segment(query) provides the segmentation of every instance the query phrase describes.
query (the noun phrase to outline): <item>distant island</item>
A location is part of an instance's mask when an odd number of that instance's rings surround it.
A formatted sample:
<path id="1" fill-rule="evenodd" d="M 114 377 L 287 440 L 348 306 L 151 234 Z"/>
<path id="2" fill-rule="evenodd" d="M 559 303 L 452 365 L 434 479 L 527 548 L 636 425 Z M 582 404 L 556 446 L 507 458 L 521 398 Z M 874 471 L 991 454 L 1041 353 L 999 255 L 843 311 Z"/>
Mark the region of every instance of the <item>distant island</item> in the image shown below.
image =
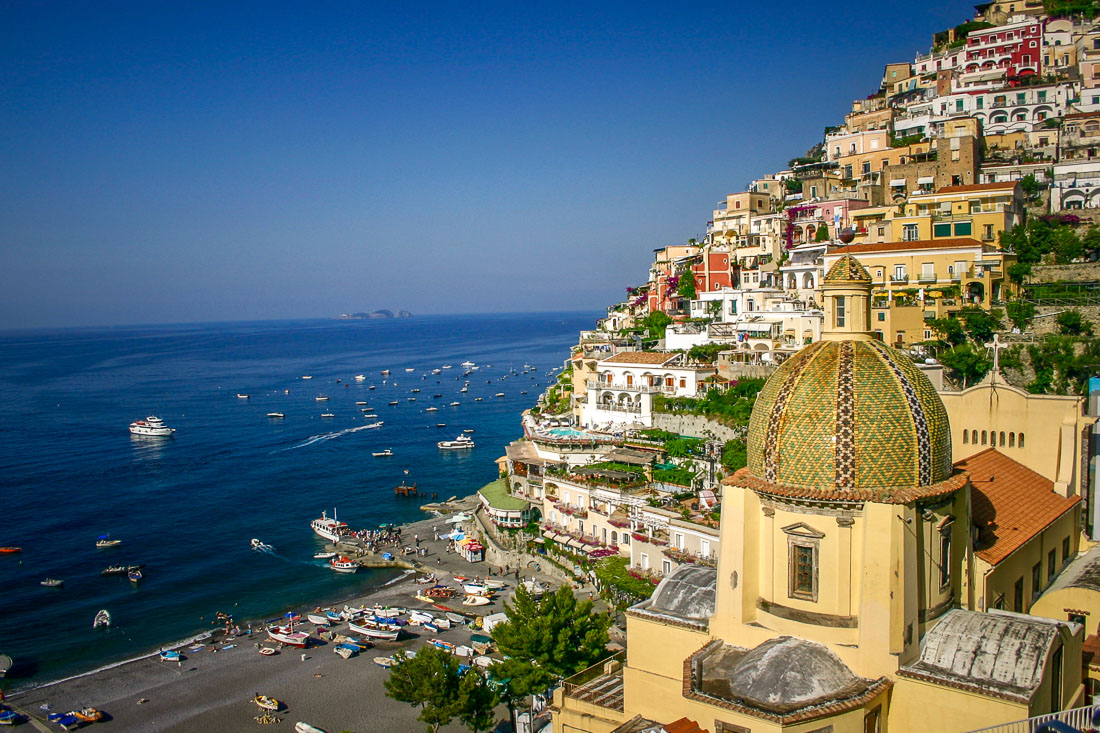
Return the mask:
<path id="1" fill-rule="evenodd" d="M 383 309 L 371 312 L 343 313 L 337 317 L 341 319 L 380 319 L 407 318 L 413 316 L 409 311 L 401 310 L 395 313 L 389 310 Z"/>

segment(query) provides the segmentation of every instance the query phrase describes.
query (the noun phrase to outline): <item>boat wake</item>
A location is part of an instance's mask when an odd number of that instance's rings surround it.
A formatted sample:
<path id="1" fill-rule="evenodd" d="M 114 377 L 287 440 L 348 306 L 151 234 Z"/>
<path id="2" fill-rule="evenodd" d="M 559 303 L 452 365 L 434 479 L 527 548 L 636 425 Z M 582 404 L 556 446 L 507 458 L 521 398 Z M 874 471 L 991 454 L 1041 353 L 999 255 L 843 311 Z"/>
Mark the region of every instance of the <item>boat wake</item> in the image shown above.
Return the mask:
<path id="1" fill-rule="evenodd" d="M 284 449 L 282 451 L 292 450 L 307 447 L 316 444 L 339 438 L 345 435 L 379 427 L 379 424 L 374 423 L 333 432 L 315 435 L 300 443 Z"/>

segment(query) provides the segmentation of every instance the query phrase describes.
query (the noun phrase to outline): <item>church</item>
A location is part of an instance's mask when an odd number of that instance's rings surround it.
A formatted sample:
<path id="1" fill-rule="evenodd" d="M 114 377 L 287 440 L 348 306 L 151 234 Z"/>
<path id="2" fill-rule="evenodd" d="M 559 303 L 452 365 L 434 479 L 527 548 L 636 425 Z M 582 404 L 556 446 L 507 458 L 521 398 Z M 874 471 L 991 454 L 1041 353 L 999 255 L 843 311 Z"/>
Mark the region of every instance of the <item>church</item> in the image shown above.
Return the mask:
<path id="1" fill-rule="evenodd" d="M 1079 442 L 1091 424 L 1078 404 L 1054 404 L 1058 431 L 1030 426 L 1024 413 L 1009 431 L 1010 412 L 978 410 L 991 387 L 999 400 L 1016 400 L 1014 388 L 994 383 L 955 399 L 950 415 L 943 396 L 913 360 L 872 337 L 870 327 L 871 277 L 855 258 L 846 255 L 833 264 L 822 283 L 825 311 L 823 338 L 784 361 L 759 394 L 748 428 L 748 465 L 724 481 L 718 568 L 684 565 L 662 581 L 651 598 L 627 610 L 627 653 L 563 682 L 552 704 L 556 732 L 629 733 L 679 728 L 721 733 L 777 731 L 874 733 L 891 730 L 972 731 L 1084 705 L 1092 691 L 1081 656 L 1098 618 L 1068 612 L 1056 600 L 1047 616 L 1027 614 L 1044 590 L 1056 591 L 1061 576 L 1092 576 L 1080 564 L 1082 464 Z M 1066 602 L 1100 605 L 1100 580 L 1087 601 L 1072 600 L 1079 584 L 1061 589 Z M 953 451 L 953 440 L 965 443 L 965 451 Z"/>

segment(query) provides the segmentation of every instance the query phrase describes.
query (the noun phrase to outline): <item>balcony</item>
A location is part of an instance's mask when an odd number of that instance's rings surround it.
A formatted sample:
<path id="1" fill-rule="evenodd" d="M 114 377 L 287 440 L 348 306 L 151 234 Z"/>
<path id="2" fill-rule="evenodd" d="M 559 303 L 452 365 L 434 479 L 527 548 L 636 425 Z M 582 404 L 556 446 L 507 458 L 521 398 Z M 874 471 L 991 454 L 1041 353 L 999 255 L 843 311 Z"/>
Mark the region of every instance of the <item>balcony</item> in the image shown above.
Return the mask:
<path id="1" fill-rule="evenodd" d="M 933 273 L 921 273 L 918 278 L 918 282 L 923 283 L 933 283 L 937 281 L 937 276 Z"/>
<path id="2" fill-rule="evenodd" d="M 632 405 L 623 405 L 612 403 L 605 403 L 601 404 L 597 404 L 596 409 L 604 411 L 627 414 L 631 414 L 638 415 L 642 412 L 640 408 Z"/>
<path id="3" fill-rule="evenodd" d="M 624 711 L 624 695 L 623 666 L 626 660 L 626 651 L 621 651 L 607 659 L 562 681 L 562 695 L 577 701 L 620 712 Z"/>
<path id="4" fill-rule="evenodd" d="M 1100 720 L 1100 706 L 1088 706 L 1029 718 L 972 731 L 969 733 L 1030 733 L 1038 729 L 1045 723 L 1057 721 L 1070 726 L 1075 729 L 1080 730 L 1094 729 Z"/>
<path id="5" fill-rule="evenodd" d="M 633 392 L 648 394 L 669 393 L 675 393 L 675 386 L 642 384 L 634 383 L 629 384 L 621 382 L 606 382 L 599 380 L 589 380 L 585 383 L 588 389 L 600 389 Z"/>
<path id="6" fill-rule="evenodd" d="M 891 275 L 890 280 L 891 284 L 907 284 L 911 278 L 906 274 L 900 275 Z"/>

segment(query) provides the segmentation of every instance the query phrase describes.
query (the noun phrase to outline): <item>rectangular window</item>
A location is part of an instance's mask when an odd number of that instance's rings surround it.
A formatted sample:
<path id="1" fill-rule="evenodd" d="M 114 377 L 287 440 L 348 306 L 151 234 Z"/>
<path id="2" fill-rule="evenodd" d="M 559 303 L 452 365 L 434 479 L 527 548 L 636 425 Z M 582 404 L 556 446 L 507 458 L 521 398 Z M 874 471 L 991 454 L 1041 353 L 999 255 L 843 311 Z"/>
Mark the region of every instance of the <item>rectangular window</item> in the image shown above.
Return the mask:
<path id="1" fill-rule="evenodd" d="M 917 241 L 919 237 L 919 232 L 918 225 L 914 224 L 903 225 L 903 241 Z"/>
<path id="2" fill-rule="evenodd" d="M 835 327 L 844 327 L 846 318 L 846 296 L 838 296 L 835 300 L 836 305 L 835 316 Z"/>
<path id="3" fill-rule="evenodd" d="M 816 546 L 812 545 L 792 543 L 790 557 L 791 568 L 790 573 L 790 597 L 808 600 L 816 600 Z"/>
<path id="4" fill-rule="evenodd" d="M 877 319 L 880 323 L 885 321 L 885 315 L 886 315 L 884 311 L 879 311 L 877 314 Z"/>
<path id="5" fill-rule="evenodd" d="M 978 97 L 976 101 L 976 108 L 980 110 L 984 108 L 984 98 L 980 97 Z"/>
<path id="6" fill-rule="evenodd" d="M 1023 613 L 1024 578 L 1021 577 L 1015 581 L 1013 591 L 1013 606 L 1012 611 Z"/>
<path id="7" fill-rule="evenodd" d="M 1037 98 L 1038 102 L 1045 102 L 1047 93 L 1046 90 L 1041 90 L 1037 92 Z"/>
<path id="8" fill-rule="evenodd" d="M 954 226 L 954 232 L 955 236 L 971 236 L 972 232 L 972 222 L 957 222 Z"/>
<path id="9" fill-rule="evenodd" d="M 1022 105 L 1026 103 L 1026 93 L 1020 92 L 1022 93 L 1017 93 L 1016 98 L 1016 105 Z M 1025 61 L 1028 60 L 1025 55 Z"/>
<path id="10" fill-rule="evenodd" d="M 956 112 L 960 112 L 964 111 L 964 102 L 962 99 L 958 99 L 957 101 L 956 99 Z"/>
<path id="11" fill-rule="evenodd" d="M 1062 563 L 1065 564 L 1069 561 L 1070 547 L 1070 540 L 1068 536 L 1062 539 Z"/>
<path id="12" fill-rule="evenodd" d="M 1032 585 L 1031 602 L 1033 603 L 1039 597 L 1041 586 L 1041 563 L 1035 563 L 1032 568 L 1031 573 L 1031 581 Z"/>
<path id="13" fill-rule="evenodd" d="M 946 586 L 950 581 L 950 561 L 951 537 L 949 532 L 944 532 L 940 538 L 940 564 L 939 571 L 941 587 Z"/>
<path id="14" fill-rule="evenodd" d="M 685 536 L 681 533 L 675 533 L 675 548 L 681 550 L 685 549 Z"/>
<path id="15" fill-rule="evenodd" d="M 868 161 L 862 164 L 862 173 L 867 174 L 871 172 L 871 163 Z"/>
<path id="16" fill-rule="evenodd" d="M 649 558 L 647 553 L 640 553 L 640 565 L 643 570 L 649 570 Z"/>
<path id="17" fill-rule="evenodd" d="M 710 540 L 701 540 L 700 555 L 705 558 L 710 556 L 711 549 L 710 548 Z"/>
<path id="18" fill-rule="evenodd" d="M 1052 549 L 1048 552 L 1047 563 L 1047 583 L 1049 584 L 1053 581 L 1057 566 L 1057 553 L 1056 549 Z"/>
<path id="19" fill-rule="evenodd" d="M 951 237 L 951 223 L 936 223 L 933 227 L 933 238 Z"/>

